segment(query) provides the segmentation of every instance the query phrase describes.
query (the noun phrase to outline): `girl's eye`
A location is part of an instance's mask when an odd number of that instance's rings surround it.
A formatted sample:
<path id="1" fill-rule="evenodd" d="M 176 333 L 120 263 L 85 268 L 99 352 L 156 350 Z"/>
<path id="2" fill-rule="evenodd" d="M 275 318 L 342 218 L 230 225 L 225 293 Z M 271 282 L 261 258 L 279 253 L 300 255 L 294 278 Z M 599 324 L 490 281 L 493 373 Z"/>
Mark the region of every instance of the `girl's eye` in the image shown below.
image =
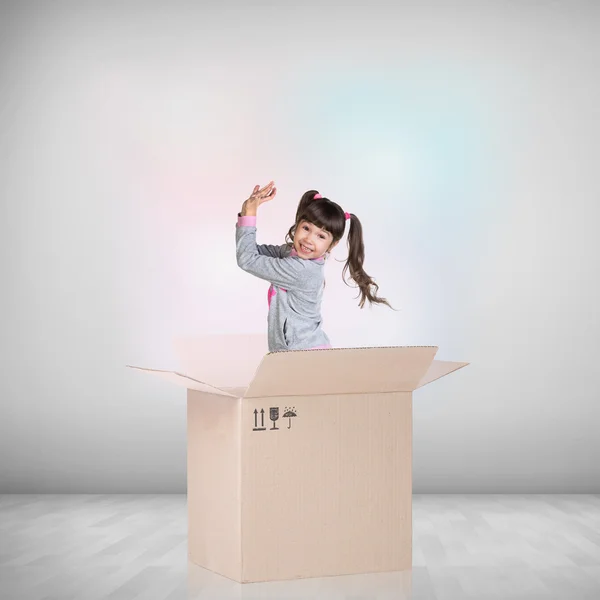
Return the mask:
<path id="1" fill-rule="evenodd" d="M 324 240 L 325 238 L 325 237 L 322 233 L 319 237 Z"/>
<path id="2" fill-rule="evenodd" d="M 308 231 L 308 227 L 306 226 L 307 225 L 303 226 L 303 229 L 306 231 Z"/>

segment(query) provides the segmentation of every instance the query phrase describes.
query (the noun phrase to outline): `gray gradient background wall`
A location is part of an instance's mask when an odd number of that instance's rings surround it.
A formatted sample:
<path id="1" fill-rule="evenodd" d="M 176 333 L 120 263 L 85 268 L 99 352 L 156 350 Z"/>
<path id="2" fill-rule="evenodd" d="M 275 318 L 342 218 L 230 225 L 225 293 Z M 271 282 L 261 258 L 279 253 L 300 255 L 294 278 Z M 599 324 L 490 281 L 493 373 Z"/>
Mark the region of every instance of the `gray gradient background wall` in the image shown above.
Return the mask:
<path id="1" fill-rule="evenodd" d="M 336 345 L 436 344 L 442 359 L 472 361 L 471 367 L 417 392 L 414 407 L 414 492 L 600 492 L 600 374 L 598 348 L 600 329 L 600 187 L 598 176 L 600 121 L 600 5 L 595 2 L 371 2 L 361 6 L 328 3 L 60 2 L 1 2 L 0 7 L 0 319 L 0 492 L 184 492 L 186 471 L 185 391 L 122 368 L 127 363 L 169 368 L 175 365 L 170 343 L 176 335 L 262 331 L 266 309 L 266 287 L 236 269 L 233 251 L 233 223 L 239 206 L 255 183 L 277 179 L 281 196 L 259 218 L 262 241 L 281 243 L 300 193 L 315 186 L 364 219 L 368 269 L 401 311 L 358 310 L 353 293 L 341 283 L 339 263 L 331 264 L 323 316 Z"/>

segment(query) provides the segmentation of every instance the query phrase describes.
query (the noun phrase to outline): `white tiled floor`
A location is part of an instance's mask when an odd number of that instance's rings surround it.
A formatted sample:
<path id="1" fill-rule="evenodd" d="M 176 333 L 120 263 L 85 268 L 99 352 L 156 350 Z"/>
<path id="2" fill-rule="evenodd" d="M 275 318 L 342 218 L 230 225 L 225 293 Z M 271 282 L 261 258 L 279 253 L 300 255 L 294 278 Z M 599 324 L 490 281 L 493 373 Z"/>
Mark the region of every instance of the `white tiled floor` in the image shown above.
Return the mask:
<path id="1" fill-rule="evenodd" d="M 205 600 L 256 599 L 397 600 L 520 599 L 600 600 L 600 495 L 415 495 L 413 507 L 414 531 L 413 567 L 412 571 L 241 585 L 187 563 L 186 502 L 185 495 L 60 495 L 0 495 L 0 600 Z"/>

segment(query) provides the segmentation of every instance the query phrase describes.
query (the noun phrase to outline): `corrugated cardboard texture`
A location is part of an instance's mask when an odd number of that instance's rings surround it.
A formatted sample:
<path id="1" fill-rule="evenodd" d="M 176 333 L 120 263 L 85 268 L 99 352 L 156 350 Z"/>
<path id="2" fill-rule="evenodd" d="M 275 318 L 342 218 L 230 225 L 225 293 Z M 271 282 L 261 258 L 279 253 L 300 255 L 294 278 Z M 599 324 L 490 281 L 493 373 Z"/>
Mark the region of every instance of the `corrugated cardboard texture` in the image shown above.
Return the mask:
<path id="1" fill-rule="evenodd" d="M 274 396 L 389 392 L 414 390 L 425 375 L 437 351 L 437 347 L 380 347 L 376 348 L 359 348 L 271 353 L 264 357 L 253 380 L 246 393 L 246 397 L 252 398 Z"/>
<path id="2" fill-rule="evenodd" d="M 181 366 L 181 371 L 199 380 L 220 388 L 247 387 L 252 380 L 263 356 L 268 352 L 267 336 L 263 335 L 238 335 L 213 335 L 189 337 L 181 337 L 174 340 L 174 351 Z"/>
<path id="3" fill-rule="evenodd" d="M 241 434 L 240 430 L 241 400 L 189 390 L 187 406 L 187 456 L 188 548 L 190 561 L 239 582 L 241 571 L 240 472 L 240 454 Z"/>
<path id="4" fill-rule="evenodd" d="M 412 393 L 400 393 L 343 395 L 242 400 L 242 529 L 243 581 L 250 582 L 409 569 L 412 564 Z M 271 407 L 278 407 L 278 415 L 272 414 Z M 260 410 L 265 410 L 262 422 Z"/>

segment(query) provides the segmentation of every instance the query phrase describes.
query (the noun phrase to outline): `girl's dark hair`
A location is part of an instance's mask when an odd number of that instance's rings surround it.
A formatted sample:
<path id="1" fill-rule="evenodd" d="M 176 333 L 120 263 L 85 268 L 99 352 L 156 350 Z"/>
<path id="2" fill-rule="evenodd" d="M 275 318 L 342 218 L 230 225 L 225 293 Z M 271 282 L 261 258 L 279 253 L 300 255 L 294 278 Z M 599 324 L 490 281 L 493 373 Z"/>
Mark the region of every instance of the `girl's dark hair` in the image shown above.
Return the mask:
<path id="1" fill-rule="evenodd" d="M 332 243 L 337 242 L 342 238 L 345 230 L 346 222 L 345 212 L 338 204 L 325 197 L 316 199 L 313 197 L 319 193 L 315 190 L 310 190 L 304 193 L 299 203 L 294 224 L 289 230 L 286 236 L 286 242 L 291 245 L 296 229 L 301 221 L 306 221 L 332 234 L 333 238 Z M 349 285 L 345 278 L 349 269 L 351 278 L 360 290 L 360 298 L 359 307 L 363 308 L 366 300 L 373 304 L 384 304 L 392 308 L 387 300 L 377 296 L 378 286 L 375 282 L 364 270 L 364 246 L 362 228 L 360 221 L 356 215 L 351 214 L 348 238 L 348 248 L 349 254 L 342 272 L 344 282 Z"/>

